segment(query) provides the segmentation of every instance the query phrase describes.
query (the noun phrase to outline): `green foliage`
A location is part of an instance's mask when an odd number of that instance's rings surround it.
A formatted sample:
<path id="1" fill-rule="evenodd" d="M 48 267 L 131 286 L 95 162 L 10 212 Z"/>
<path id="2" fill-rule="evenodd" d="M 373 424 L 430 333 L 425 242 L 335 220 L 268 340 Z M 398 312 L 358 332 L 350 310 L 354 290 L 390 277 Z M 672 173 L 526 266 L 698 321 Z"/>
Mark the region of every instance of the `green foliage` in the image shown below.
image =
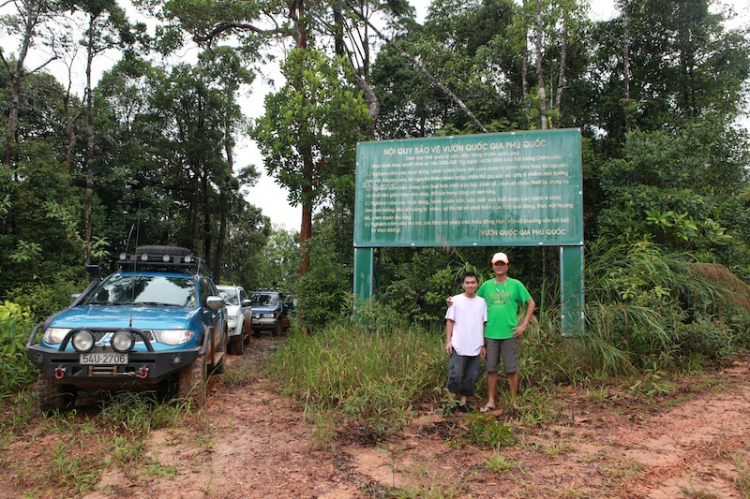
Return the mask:
<path id="1" fill-rule="evenodd" d="M 282 385 L 282 390 L 304 403 L 308 411 L 339 413 L 350 426 L 351 430 L 360 434 L 360 438 L 379 440 L 402 428 L 411 417 L 410 408 L 418 400 L 433 396 L 432 387 L 444 384 L 444 360 L 441 350 L 441 335 L 414 328 L 376 329 L 353 320 L 330 325 L 309 335 L 294 334 L 269 362 L 269 371 Z"/>
<path id="2" fill-rule="evenodd" d="M 733 294 L 720 279 L 703 273 L 683 254 L 667 253 L 650 243 L 610 245 L 603 239 L 591 245 L 585 268 L 587 288 L 585 309 L 586 327 L 581 342 L 587 363 L 591 367 L 613 373 L 624 373 L 636 366 L 643 366 L 655 361 L 662 367 L 674 367 L 696 354 L 712 360 L 725 358 L 740 351 L 747 343 L 747 313 L 736 307 L 741 301 L 741 289 L 735 288 Z M 726 310 L 734 311 L 728 315 L 736 319 L 731 328 L 725 321 Z"/>
<path id="3" fill-rule="evenodd" d="M 399 382 L 387 375 L 383 378 L 377 379 L 366 378 L 339 402 L 339 409 L 345 417 L 346 424 L 352 426 L 369 438 L 378 439 L 388 436 L 404 427 L 411 417 L 410 411 L 411 407 L 410 392 Z"/>
<path id="4" fill-rule="evenodd" d="M 316 234 L 305 243 L 310 250 L 310 269 L 304 276 L 296 277 L 296 283 L 290 277 L 294 292 L 300 297 L 300 306 L 297 318 L 302 325 L 317 328 L 337 321 L 341 316 L 342 310 L 352 306 L 351 294 L 353 277 L 353 253 L 349 243 L 353 238 L 351 220 L 348 216 L 343 222 L 334 210 L 324 210 L 316 219 L 318 227 Z M 295 265 L 300 263 L 300 254 L 298 249 L 294 259 Z"/>
<path id="5" fill-rule="evenodd" d="M 287 291 L 296 290 L 296 283 L 299 277 L 299 269 L 301 261 L 301 252 L 299 246 L 299 234 L 295 231 L 291 231 L 275 226 L 270 229 L 270 233 L 266 243 L 255 258 L 255 262 L 249 275 L 239 282 L 247 282 L 250 290 L 261 288 L 276 288 Z"/>
<path id="6" fill-rule="evenodd" d="M 34 282 L 26 283 L 10 291 L 8 295 L 13 301 L 29 309 L 30 313 L 30 320 L 34 323 L 43 322 L 46 318 L 70 305 L 74 294 L 80 291 L 84 287 L 73 280 L 66 280 L 60 276 L 52 275 L 47 282 Z"/>
<path id="7" fill-rule="evenodd" d="M 501 421 L 497 421 L 492 414 L 473 413 L 468 415 L 465 420 L 467 436 L 464 439 L 466 443 L 482 447 L 488 447 L 496 450 L 502 447 L 510 445 L 517 440 L 514 436 L 512 427 L 506 425 Z"/>
<path id="8" fill-rule="evenodd" d="M 633 244 L 645 239 L 677 251 L 691 251 L 705 261 L 721 261 L 729 255 L 733 255 L 732 265 L 747 265 L 747 236 L 731 207 L 736 204 L 736 196 L 747 183 L 748 146 L 747 135 L 728 126 L 722 119 L 715 116 L 707 116 L 699 119 L 684 121 L 681 129 L 632 133 L 628 138 L 627 159 L 610 159 L 603 165 L 599 181 L 607 200 L 598 220 L 602 236 L 624 239 Z"/>
<path id="9" fill-rule="evenodd" d="M 122 391 L 116 392 L 110 397 L 106 398 L 97 419 L 97 424 L 113 432 L 138 437 L 147 436 L 151 431 L 169 427 L 179 419 L 180 413 L 173 405 L 159 403 L 154 393 Z"/>
<path id="10" fill-rule="evenodd" d="M 486 468 L 491 471 L 498 473 L 502 473 L 516 469 L 521 467 L 521 462 L 509 460 L 499 453 L 495 453 L 489 458 L 485 464 Z"/>
<path id="11" fill-rule="evenodd" d="M 431 247 L 416 251 L 393 249 L 381 253 L 380 264 L 382 268 L 382 281 L 379 300 L 390 308 L 399 311 L 406 320 L 429 327 L 443 324 L 447 297 L 463 292 L 460 286 L 462 274 L 467 271 L 477 272 L 477 266 L 472 262 L 479 261 L 488 262 L 490 249 L 483 248 L 483 252 L 451 248 L 436 249 Z M 480 284 L 483 282 L 480 270 Z"/>
<path id="12" fill-rule="evenodd" d="M 364 138 L 363 131 L 369 121 L 368 109 L 357 89 L 349 85 L 348 66 L 341 60 L 328 58 L 322 51 L 297 49 L 290 52 L 281 67 L 286 83 L 278 92 L 269 94 L 265 98 L 265 115 L 256 120 L 249 133 L 257 140 L 263 155 L 267 172 L 290 191 L 289 200 L 294 206 L 300 204 L 312 208 L 320 204 L 329 197 L 349 200 L 348 205 L 353 203 L 354 144 Z"/>
<path id="13" fill-rule="evenodd" d="M 0 307 L 0 381 L 0 398 L 7 398 L 17 391 L 32 383 L 35 378 L 36 370 L 27 359 L 25 351 L 25 345 L 30 335 L 32 326 L 30 311 L 26 308 L 6 300 Z"/>

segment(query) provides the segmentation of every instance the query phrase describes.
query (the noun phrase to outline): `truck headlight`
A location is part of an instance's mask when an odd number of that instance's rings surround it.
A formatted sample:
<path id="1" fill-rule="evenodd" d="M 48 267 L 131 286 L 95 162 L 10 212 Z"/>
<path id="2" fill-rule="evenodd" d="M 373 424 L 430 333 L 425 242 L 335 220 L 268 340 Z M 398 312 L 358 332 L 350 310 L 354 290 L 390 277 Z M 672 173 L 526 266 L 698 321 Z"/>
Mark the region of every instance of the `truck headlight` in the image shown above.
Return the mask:
<path id="1" fill-rule="evenodd" d="M 191 339 L 192 335 L 192 331 L 188 330 L 180 330 L 177 329 L 173 330 L 153 330 L 158 342 L 173 346 L 185 343 Z"/>
<path id="2" fill-rule="evenodd" d="M 135 342 L 133 335 L 127 330 L 120 330 L 115 333 L 112 337 L 111 342 L 112 348 L 119 353 L 123 353 L 131 351 L 133 349 Z"/>
<path id="3" fill-rule="evenodd" d="M 44 332 L 43 339 L 44 342 L 50 344 L 60 344 L 64 339 L 67 334 L 70 330 L 70 328 L 49 328 Z"/>
<path id="4" fill-rule="evenodd" d="M 93 335 L 90 331 L 84 329 L 78 331 L 73 334 L 72 340 L 73 348 L 80 353 L 87 353 L 91 351 L 94 347 L 95 339 Z"/>

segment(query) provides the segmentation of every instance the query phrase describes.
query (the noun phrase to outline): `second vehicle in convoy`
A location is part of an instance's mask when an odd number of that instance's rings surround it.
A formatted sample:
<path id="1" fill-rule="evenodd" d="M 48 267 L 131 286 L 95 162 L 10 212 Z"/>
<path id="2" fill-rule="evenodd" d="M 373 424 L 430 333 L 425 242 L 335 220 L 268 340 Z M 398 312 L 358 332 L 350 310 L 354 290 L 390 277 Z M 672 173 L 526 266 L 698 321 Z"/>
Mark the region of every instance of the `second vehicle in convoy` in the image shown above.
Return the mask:
<path id="1" fill-rule="evenodd" d="M 226 306 L 228 317 L 229 339 L 229 354 L 243 355 L 245 346 L 250 342 L 253 326 L 253 318 L 251 302 L 243 288 L 239 286 L 231 285 L 219 285 L 217 288 L 220 295 L 223 299 Z"/>

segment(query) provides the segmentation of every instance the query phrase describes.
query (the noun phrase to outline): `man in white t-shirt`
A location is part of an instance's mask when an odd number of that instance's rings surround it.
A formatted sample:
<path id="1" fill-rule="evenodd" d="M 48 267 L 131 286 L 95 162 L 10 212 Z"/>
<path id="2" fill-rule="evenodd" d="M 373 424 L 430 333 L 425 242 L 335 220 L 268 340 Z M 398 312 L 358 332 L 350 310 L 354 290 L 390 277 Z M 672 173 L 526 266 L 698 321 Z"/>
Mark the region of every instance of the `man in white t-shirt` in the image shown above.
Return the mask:
<path id="1" fill-rule="evenodd" d="M 459 404 L 455 410 L 467 413 L 475 411 L 467 404 L 467 397 L 474 395 L 481 360 L 486 354 L 484 343 L 484 329 L 487 318 L 487 307 L 484 299 L 476 295 L 479 284 L 477 275 L 472 272 L 466 272 L 462 278 L 463 294 L 452 297 L 452 304 L 448 309 L 446 315 L 446 332 L 447 338 L 445 350 L 450 357 L 447 387 L 450 392 L 459 396 Z"/>

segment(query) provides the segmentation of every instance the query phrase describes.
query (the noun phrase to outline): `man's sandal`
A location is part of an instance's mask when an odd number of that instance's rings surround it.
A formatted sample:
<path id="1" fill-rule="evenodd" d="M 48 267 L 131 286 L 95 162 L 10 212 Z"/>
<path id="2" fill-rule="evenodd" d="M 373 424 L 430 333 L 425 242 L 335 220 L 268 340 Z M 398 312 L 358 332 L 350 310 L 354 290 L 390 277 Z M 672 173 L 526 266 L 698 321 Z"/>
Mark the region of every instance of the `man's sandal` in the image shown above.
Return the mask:
<path id="1" fill-rule="evenodd" d="M 495 406 L 485 405 L 480 409 L 480 413 L 488 413 L 493 411 L 497 409 L 496 408 Z"/>

